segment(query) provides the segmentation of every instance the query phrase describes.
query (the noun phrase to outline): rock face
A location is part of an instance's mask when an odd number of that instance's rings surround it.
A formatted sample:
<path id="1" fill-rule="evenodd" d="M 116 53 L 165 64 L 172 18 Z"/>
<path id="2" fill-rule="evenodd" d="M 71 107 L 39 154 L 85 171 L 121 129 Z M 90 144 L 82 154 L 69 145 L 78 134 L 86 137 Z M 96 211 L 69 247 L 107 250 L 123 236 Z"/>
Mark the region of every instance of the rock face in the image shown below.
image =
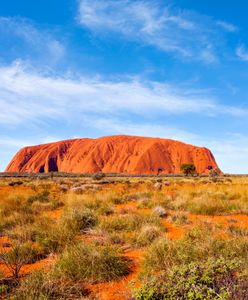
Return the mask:
<path id="1" fill-rule="evenodd" d="M 14 157 L 7 167 L 6 172 L 31 172 L 35 173 L 52 172 L 94 173 L 98 172 L 113 173 L 140 174 L 161 174 L 180 173 L 180 166 L 184 163 L 193 163 L 196 167 L 197 173 L 205 173 L 208 166 L 217 167 L 216 162 L 210 150 L 177 141 L 166 139 L 141 137 L 120 135 L 118 136 L 111 136 L 94 139 L 83 138 L 63 141 L 47 144 L 22 148 Z"/>

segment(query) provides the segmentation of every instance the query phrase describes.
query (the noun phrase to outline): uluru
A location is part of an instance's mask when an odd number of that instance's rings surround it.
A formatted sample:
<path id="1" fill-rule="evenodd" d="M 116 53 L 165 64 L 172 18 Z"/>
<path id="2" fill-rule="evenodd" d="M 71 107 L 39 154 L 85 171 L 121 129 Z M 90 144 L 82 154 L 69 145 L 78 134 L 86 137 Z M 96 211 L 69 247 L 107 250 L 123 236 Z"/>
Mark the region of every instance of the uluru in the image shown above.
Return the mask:
<path id="1" fill-rule="evenodd" d="M 13 158 L 4 172 L 28 172 L 32 173 L 55 172 L 80 173 L 94 173 L 98 172 L 111 173 L 136 174 L 177 174 L 181 173 L 180 167 L 184 163 L 190 163 L 195 165 L 197 173 L 205 173 L 208 167 L 216 168 L 218 167 L 214 157 L 210 150 L 204 147 L 199 147 L 184 143 L 179 141 L 168 139 L 120 135 L 97 138 L 84 138 L 68 140 L 34 146 L 26 147 L 20 150 Z"/>

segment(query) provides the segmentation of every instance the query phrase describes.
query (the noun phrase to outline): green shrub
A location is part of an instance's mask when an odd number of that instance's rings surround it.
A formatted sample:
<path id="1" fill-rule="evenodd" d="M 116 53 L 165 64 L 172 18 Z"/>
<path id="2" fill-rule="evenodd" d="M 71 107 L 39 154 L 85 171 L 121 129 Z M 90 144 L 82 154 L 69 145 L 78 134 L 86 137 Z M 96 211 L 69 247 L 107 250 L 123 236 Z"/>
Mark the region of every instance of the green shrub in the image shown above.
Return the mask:
<path id="1" fill-rule="evenodd" d="M 86 209 L 82 208 L 76 209 L 77 208 L 69 210 L 63 217 L 62 220 L 62 224 L 73 231 L 77 232 L 78 231 L 85 230 L 93 227 L 97 224 L 98 220 L 96 213 L 92 210 L 87 208 Z"/>
<path id="2" fill-rule="evenodd" d="M 35 214 L 37 215 L 44 211 L 51 211 L 59 208 L 65 205 L 64 204 L 62 201 L 61 201 L 57 199 L 52 199 L 48 202 L 37 202 L 37 201 L 32 204 L 32 206 L 31 206 L 34 213 Z"/>
<path id="3" fill-rule="evenodd" d="M 115 215 L 113 215 L 103 219 L 102 220 L 99 225 L 101 229 L 105 230 L 110 233 L 116 231 L 134 231 L 139 229 L 144 225 L 151 224 L 155 225 L 160 226 L 160 218 L 157 216 L 151 213 L 152 214 L 140 214 L 136 213 L 138 214 Z"/>
<path id="4" fill-rule="evenodd" d="M 12 228 L 17 225 L 31 224 L 34 222 L 34 218 L 36 213 L 28 202 L 26 198 L 24 197 L 16 196 L 18 197 L 12 197 L 8 198 L 1 202 L 0 209 L 0 226 L 1 230 L 11 229 Z"/>
<path id="5" fill-rule="evenodd" d="M 112 232 L 114 233 L 110 234 L 110 242 L 113 244 L 121 244 L 121 245 L 125 243 L 125 236 L 119 232 L 117 233 Z"/>
<path id="6" fill-rule="evenodd" d="M 112 204 L 107 202 L 108 199 L 105 199 L 100 197 L 96 197 L 94 196 L 89 198 L 89 197 L 87 194 L 88 197 L 84 199 L 74 207 L 72 208 L 74 209 L 78 209 L 82 210 L 87 209 L 91 210 L 102 215 L 109 215 L 113 213 L 114 212 L 114 208 Z"/>
<path id="7" fill-rule="evenodd" d="M 150 246 L 145 254 L 143 265 L 145 272 L 150 272 L 165 271 L 176 265 L 193 262 L 198 262 L 199 264 L 209 258 L 214 258 L 223 257 L 226 259 L 239 259 L 242 263 L 243 268 L 248 267 L 248 241 L 244 239 L 239 238 L 228 240 L 224 240 L 215 235 L 213 231 L 211 233 L 211 228 L 204 228 L 200 227 L 200 228 L 193 229 L 186 234 L 182 239 L 176 240 L 169 240 L 165 238 L 161 238 Z"/>
<path id="8" fill-rule="evenodd" d="M 111 197 L 110 200 L 114 205 L 123 204 L 127 203 L 129 200 L 125 198 L 127 197 L 125 196 L 118 195 Z"/>
<path id="9" fill-rule="evenodd" d="M 163 217 L 167 216 L 167 213 L 165 209 L 161 206 L 157 206 L 153 208 L 153 213 L 157 215 L 162 218 Z"/>
<path id="10" fill-rule="evenodd" d="M 56 221 L 49 218 L 40 218 L 33 226 L 33 231 L 32 233 L 33 241 L 38 242 L 42 249 L 44 254 L 55 253 L 61 252 L 65 247 L 72 244 L 75 240 L 75 236 L 81 231 L 86 230 L 93 227 L 97 224 L 98 220 L 96 214 L 92 210 L 88 209 L 71 209 L 66 212 L 62 218 Z"/>
<path id="11" fill-rule="evenodd" d="M 232 225 L 228 227 L 228 230 L 232 235 L 237 236 L 244 237 L 248 237 L 248 229 L 247 229 L 243 227 L 239 227 Z"/>
<path id="12" fill-rule="evenodd" d="M 172 210 L 174 208 L 173 205 L 173 200 L 172 196 L 168 195 L 164 195 L 166 194 L 160 192 L 156 192 L 153 196 L 150 202 L 150 207 L 155 208 L 156 206 L 160 206 L 167 210 Z"/>
<path id="13" fill-rule="evenodd" d="M 35 195 L 29 197 L 27 200 L 28 203 L 31 204 L 35 202 L 38 202 L 45 203 L 50 201 L 50 192 L 46 190 L 42 192 Z"/>
<path id="14" fill-rule="evenodd" d="M 109 246 L 86 245 L 79 244 L 67 249 L 62 255 L 57 263 L 55 267 L 55 271 L 59 277 L 68 278 L 74 280 L 86 280 L 92 282 L 96 282 L 109 281 L 128 274 L 129 268 L 130 263 L 113 248 Z"/>
<path id="15" fill-rule="evenodd" d="M 151 199 L 152 195 L 152 193 L 150 192 L 139 192 L 137 193 L 129 194 L 124 196 L 125 200 L 130 201 L 135 201 L 143 199 L 147 199 L 147 200 Z"/>
<path id="16" fill-rule="evenodd" d="M 100 172 L 98 173 L 96 173 L 92 175 L 92 179 L 95 180 L 100 180 L 106 177 L 106 175 L 104 173 Z"/>
<path id="17" fill-rule="evenodd" d="M 114 207 L 111 205 L 107 203 L 101 203 L 99 208 L 98 209 L 99 214 L 102 215 L 110 215 L 114 213 Z"/>
<path id="18" fill-rule="evenodd" d="M 24 197 L 17 196 L 19 197 L 13 197 L 5 199 L 5 201 L 1 203 L 0 212 L 1 216 L 3 217 L 7 217 L 13 214 L 13 213 L 26 214 L 32 214 L 32 210 L 30 206 Z"/>
<path id="19" fill-rule="evenodd" d="M 4 293 L 6 295 L 9 288 L 8 285 L 4 284 L 1 284 L 0 282 L 0 298 L 2 294 L 3 297 Z"/>
<path id="20" fill-rule="evenodd" d="M 179 205 L 175 208 L 185 210 L 190 212 L 196 214 L 212 215 L 229 213 L 241 211 L 241 204 L 237 201 L 228 201 L 228 196 L 225 192 L 203 191 L 198 192 L 193 192 L 185 195 L 180 193 L 178 196 Z M 242 208 L 246 207 L 242 203 Z"/>
<path id="21" fill-rule="evenodd" d="M 182 213 L 179 212 L 177 213 L 171 217 L 172 222 L 176 224 L 177 225 L 182 225 L 187 224 L 191 221 L 188 220 L 188 216 L 186 214 L 182 212 Z"/>
<path id="22" fill-rule="evenodd" d="M 245 280 L 238 277 L 237 272 L 240 266 L 238 262 L 234 260 L 217 259 L 219 260 L 209 259 L 204 264 L 194 263 L 184 264 L 175 267 L 167 273 L 160 275 L 149 280 L 139 288 L 135 290 L 135 299 L 140 300 L 158 300 L 162 299 L 175 300 L 173 299 L 182 300 L 186 299 L 191 300 L 216 300 L 220 299 L 225 300 L 230 299 L 246 299 L 248 284 L 245 284 Z"/>
<path id="23" fill-rule="evenodd" d="M 129 201 L 133 201 L 145 199 L 147 200 L 151 198 L 152 194 L 151 192 L 140 192 L 127 194 L 127 191 L 124 192 L 126 193 L 118 193 L 116 192 L 111 195 L 109 195 L 108 200 L 115 205 L 128 203 Z"/>
<path id="24" fill-rule="evenodd" d="M 152 208 L 153 203 L 152 203 L 151 199 L 147 198 L 142 198 L 138 200 L 137 203 L 137 208 L 141 208 L 139 209 L 146 208 Z"/>
<path id="25" fill-rule="evenodd" d="M 182 164 L 180 168 L 183 174 L 187 175 L 185 176 L 192 175 L 196 172 L 196 168 L 194 164 L 184 163 L 186 164 Z"/>
<path id="26" fill-rule="evenodd" d="M 26 243 L 22 244 L 18 243 L 13 245 L 5 251 L 1 251 L 0 256 L 0 263 L 4 265 L 15 279 L 19 279 L 21 272 L 21 271 L 26 264 L 34 263 L 36 261 L 42 258 L 42 256 L 37 249 L 33 248 L 31 244 L 32 243 Z"/>
<path id="27" fill-rule="evenodd" d="M 73 200 L 69 199 L 69 203 L 67 205 L 68 211 L 82 211 L 86 210 L 94 212 L 94 214 L 108 215 L 113 213 L 114 212 L 114 208 L 111 202 L 112 199 L 111 194 L 109 198 L 108 197 L 108 193 L 107 195 L 89 194 L 84 194 L 86 195 L 74 196 Z"/>
<path id="28" fill-rule="evenodd" d="M 99 225 L 100 228 L 107 231 L 107 232 L 124 231 L 129 231 L 135 228 L 137 223 L 135 219 L 133 218 L 128 218 L 125 216 L 120 216 L 114 215 L 107 218 L 102 219 Z"/>
<path id="29" fill-rule="evenodd" d="M 4 232 L 6 236 L 7 236 L 11 239 L 17 241 L 21 243 L 29 242 L 30 241 L 34 241 L 35 237 L 34 226 L 33 224 L 25 224 L 23 225 L 17 225 L 13 228 L 9 229 L 10 230 L 6 229 L 5 230 Z"/>
<path id="30" fill-rule="evenodd" d="M 162 231 L 160 227 L 152 225 L 144 225 L 141 229 L 136 238 L 136 244 L 141 247 L 149 245 L 160 236 Z"/>
<path id="31" fill-rule="evenodd" d="M 34 224 L 34 241 L 38 243 L 41 247 L 44 254 L 56 253 L 61 251 L 68 245 L 74 242 L 76 232 L 74 227 L 69 226 L 69 225 L 62 222 L 61 221 L 55 222 L 51 219 L 47 218 L 43 218 Z"/>

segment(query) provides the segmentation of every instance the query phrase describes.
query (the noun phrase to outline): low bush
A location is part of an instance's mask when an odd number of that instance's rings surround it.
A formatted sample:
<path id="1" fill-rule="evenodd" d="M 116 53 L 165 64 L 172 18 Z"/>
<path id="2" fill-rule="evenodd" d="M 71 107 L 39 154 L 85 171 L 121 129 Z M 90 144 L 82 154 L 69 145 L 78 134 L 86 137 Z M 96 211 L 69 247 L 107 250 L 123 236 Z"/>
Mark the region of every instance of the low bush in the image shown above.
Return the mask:
<path id="1" fill-rule="evenodd" d="M 113 214 L 114 208 L 111 202 L 112 198 L 112 194 L 108 195 L 90 194 L 86 194 L 84 195 L 71 195 L 68 197 L 67 204 L 67 208 L 69 211 L 73 211 L 77 210 L 82 211 L 86 209 L 86 210 L 90 210 L 96 214 L 105 215 Z"/>
<path id="2" fill-rule="evenodd" d="M 9 237 L 10 239 L 18 242 L 23 243 L 31 241 L 34 241 L 35 239 L 34 224 L 26 224 L 22 225 L 17 225 L 13 228 L 9 229 L 5 229 L 5 235 Z"/>
<path id="3" fill-rule="evenodd" d="M 9 288 L 9 286 L 5 284 L 0 283 L 0 297 L 3 297 L 3 299 L 7 297 Z"/>
<path id="4" fill-rule="evenodd" d="M 74 227 L 69 226 L 69 225 L 62 222 L 61 221 L 55 222 L 51 219 L 47 218 L 43 218 L 34 224 L 33 230 L 34 230 L 33 236 L 34 235 L 33 241 L 37 242 L 41 247 L 45 256 L 51 253 L 61 252 L 66 246 L 71 244 L 74 242 L 75 238 L 76 231 Z"/>
<path id="5" fill-rule="evenodd" d="M 137 203 L 137 208 L 142 208 L 140 209 L 145 208 L 150 208 L 152 207 L 152 203 L 151 199 L 147 198 L 142 198 L 138 200 Z"/>
<path id="6" fill-rule="evenodd" d="M 188 217 L 186 213 L 182 212 L 178 212 L 171 217 L 171 221 L 177 225 L 181 225 L 188 224 L 191 222 L 188 219 Z"/>
<path id="7" fill-rule="evenodd" d="M 112 244 L 116 244 L 123 245 L 125 243 L 126 239 L 125 235 L 120 233 L 119 231 L 118 233 L 114 233 L 110 234 L 110 241 Z"/>
<path id="8" fill-rule="evenodd" d="M 92 282 L 97 282 L 108 281 L 116 279 L 120 277 L 128 274 L 130 265 L 129 261 L 118 253 L 115 249 L 109 246 L 85 245 L 79 244 L 67 249 L 61 256 L 55 266 L 55 271 L 57 275 L 61 278 L 67 278 L 73 280 L 86 280 Z"/>
<path id="9" fill-rule="evenodd" d="M 106 218 L 102 219 L 99 225 L 100 228 L 110 233 L 117 231 L 134 231 L 140 229 L 142 226 L 151 224 L 154 225 L 161 226 L 159 217 L 151 213 L 152 214 L 141 214 L 129 213 L 131 214 L 119 215 L 112 215 Z"/>
<path id="10" fill-rule="evenodd" d="M 144 226 L 143 226 L 137 236 L 136 235 L 135 243 L 137 246 L 141 246 L 141 247 L 149 245 L 160 236 L 161 236 L 162 231 L 161 227 L 156 226 L 152 225 L 146 225 Z"/>
<path id="11" fill-rule="evenodd" d="M 30 275 L 24 280 L 22 281 L 20 286 L 16 290 L 12 299 L 17 300 L 35 300 L 33 299 L 41 300 L 45 300 L 56 299 L 60 300 L 71 299 L 85 299 L 84 296 L 86 292 L 79 283 L 72 282 L 68 280 L 66 281 L 53 278 L 51 272 L 39 271 L 40 272 L 35 272 Z"/>
<path id="12" fill-rule="evenodd" d="M 105 203 L 101 203 L 99 208 L 98 209 L 99 214 L 102 215 L 110 215 L 114 213 L 114 208 L 111 204 Z"/>
<path id="13" fill-rule="evenodd" d="M 183 164 L 182 164 L 180 168 L 183 174 L 187 175 L 186 176 L 195 174 L 196 170 L 196 167 L 193 165 L 195 164 L 185 163 Z"/>
<path id="14" fill-rule="evenodd" d="M 174 209 L 184 210 L 196 214 L 217 215 L 235 213 L 242 213 L 246 214 L 248 212 L 247 195 L 245 191 L 241 194 L 241 192 L 235 192 L 235 190 L 227 190 L 229 189 L 222 184 L 221 189 L 215 188 L 209 189 L 207 190 L 203 188 L 189 191 L 183 191 L 177 192 L 176 201 L 173 202 Z M 240 187 L 241 190 L 244 187 Z"/>
<path id="15" fill-rule="evenodd" d="M 172 196 L 168 195 L 164 195 L 166 194 L 159 192 L 155 192 L 157 193 L 154 193 L 150 202 L 151 203 L 151 207 L 155 208 L 157 206 L 163 207 L 166 211 L 167 210 L 173 209 L 173 200 Z"/>
<path id="16" fill-rule="evenodd" d="M 37 215 L 41 213 L 42 212 L 47 211 L 51 211 L 60 208 L 64 206 L 64 203 L 61 201 L 57 199 L 52 199 L 48 201 L 50 202 L 37 202 L 37 201 L 32 204 L 32 206 L 31 206 L 34 213 L 35 214 Z"/>
<path id="17" fill-rule="evenodd" d="M 216 300 L 220 299 L 225 300 L 231 299 L 240 300 L 247 299 L 248 293 L 248 284 L 246 280 L 239 277 L 237 273 L 240 267 L 240 265 L 237 261 L 220 259 L 216 260 L 210 259 L 203 264 L 194 263 L 184 264 L 175 267 L 168 272 L 148 280 L 137 289 L 134 291 L 135 299 L 140 300 L 158 300 L 163 299 L 174 300 L 172 299 L 182 300 L 186 299 L 191 300 Z"/>
<path id="18" fill-rule="evenodd" d="M 154 214 L 155 214 L 162 218 L 163 216 L 164 218 L 167 214 L 165 209 L 161 206 L 157 206 L 153 208 L 153 210 Z"/>
<path id="19" fill-rule="evenodd" d="M 248 241 L 241 238 L 226 240 L 220 238 L 212 231 L 211 233 L 211 228 L 205 227 L 201 227 L 190 230 L 182 239 L 176 240 L 169 240 L 165 238 L 161 238 L 153 243 L 148 249 L 144 257 L 143 267 L 145 272 L 154 272 L 167 270 L 176 265 L 179 265 L 184 263 L 197 262 L 200 264 L 208 258 L 216 258 L 222 257 L 228 260 L 237 258 L 241 261 L 244 268 L 248 267 Z"/>
<path id="20" fill-rule="evenodd" d="M 92 179 L 95 180 L 100 180 L 106 177 L 106 175 L 104 173 L 100 172 L 98 173 L 96 173 L 92 175 Z"/>
<path id="21" fill-rule="evenodd" d="M 27 200 L 28 203 L 31 204 L 35 202 L 38 202 L 45 203 L 50 201 L 50 192 L 46 190 L 40 193 L 38 193 L 29 197 Z"/>
<path id="22" fill-rule="evenodd" d="M 248 237 L 248 229 L 244 227 L 239 227 L 232 225 L 231 224 L 228 228 L 228 232 L 235 236 L 244 237 Z"/>
<path id="23" fill-rule="evenodd" d="M 18 243 L 14 244 L 9 248 L 5 250 L 1 250 L 0 255 L 0 263 L 4 265 L 15 279 L 19 279 L 21 272 L 21 271 L 26 264 L 34 263 L 36 261 L 42 258 L 42 256 L 38 250 L 33 247 L 30 243 L 26 243 L 22 244 Z"/>
<path id="24" fill-rule="evenodd" d="M 98 218 L 96 214 L 93 210 L 89 209 L 79 208 L 81 209 L 72 209 L 66 212 L 62 219 L 61 218 L 62 226 L 69 228 L 73 231 L 77 232 L 78 231 L 82 231 L 93 227 L 97 224 L 98 220 Z"/>
<path id="25" fill-rule="evenodd" d="M 20 197 L 11 198 L 7 199 L 2 205 L 1 203 L 0 212 L 0 224 L 1 230 L 7 230 L 11 229 L 16 226 L 22 227 L 27 225 L 33 224 L 38 215 L 45 210 L 51 210 L 60 206 L 61 206 L 61 202 L 57 201 L 47 202 L 37 202 L 29 203 L 29 198 Z"/>
<path id="26" fill-rule="evenodd" d="M 195 214 L 212 215 L 230 213 L 235 212 L 239 212 L 240 206 L 239 202 L 233 201 L 229 201 L 226 193 L 222 192 L 215 192 L 205 191 L 204 193 L 202 192 L 185 196 L 178 195 L 179 198 L 182 197 L 182 199 L 177 201 L 179 205 L 175 208 L 189 211 Z"/>
<path id="27" fill-rule="evenodd" d="M 32 210 L 30 206 L 24 197 L 17 196 L 19 197 L 11 197 L 4 200 L 5 201 L 1 203 L 0 212 L 1 217 L 4 218 L 11 216 L 13 213 L 20 214 L 24 214 L 22 215 L 28 214 L 32 214 Z"/>
<path id="28" fill-rule="evenodd" d="M 125 195 L 125 200 L 130 201 L 135 201 L 143 199 L 147 199 L 147 200 L 151 199 L 152 195 L 152 193 L 150 192 L 139 192 L 137 193 Z"/>

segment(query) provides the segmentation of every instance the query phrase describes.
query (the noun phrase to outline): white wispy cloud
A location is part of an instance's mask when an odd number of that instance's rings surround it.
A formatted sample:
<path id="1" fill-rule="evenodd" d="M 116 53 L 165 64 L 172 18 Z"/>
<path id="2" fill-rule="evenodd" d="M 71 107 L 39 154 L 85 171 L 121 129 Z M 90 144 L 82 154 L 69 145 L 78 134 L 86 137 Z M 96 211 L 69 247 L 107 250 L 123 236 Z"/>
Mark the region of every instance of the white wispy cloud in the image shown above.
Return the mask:
<path id="1" fill-rule="evenodd" d="M 0 50 L 3 46 L 3 51 L 8 47 L 8 54 L 12 53 L 15 57 L 22 57 L 29 61 L 36 61 L 36 64 L 39 59 L 42 63 L 46 62 L 50 64 L 48 65 L 53 65 L 63 58 L 66 52 L 66 49 L 62 42 L 61 42 L 55 37 L 53 33 L 48 30 L 42 29 L 37 28 L 31 21 L 23 18 L 15 17 L 0 17 Z"/>
<path id="2" fill-rule="evenodd" d="M 243 45 L 241 45 L 237 47 L 236 50 L 236 54 L 240 59 L 244 61 L 248 61 L 248 49 Z"/>
<path id="3" fill-rule="evenodd" d="M 169 114 L 183 114 L 192 113 L 204 115 L 214 115 L 227 114 L 235 116 L 247 116 L 248 109 L 223 105 L 219 103 L 205 90 L 181 89 L 170 84 L 159 83 L 152 81 L 142 81 L 136 78 L 133 78 L 120 81 L 107 81 L 101 78 L 91 78 L 85 77 L 75 78 L 54 76 L 31 71 L 25 68 L 21 62 L 16 62 L 11 65 L 0 67 L 0 124 L 7 124 L 11 125 L 21 123 L 29 122 L 33 123 L 42 122 L 46 122 L 50 120 L 61 120 L 80 119 L 84 116 L 96 114 L 103 115 L 109 114 L 113 115 L 128 114 L 133 114 L 143 116 L 141 117 Z"/>
<path id="4" fill-rule="evenodd" d="M 222 21 L 217 21 L 216 24 L 223 28 L 225 30 L 229 32 L 237 32 L 239 30 L 237 26 L 235 26 L 235 25 L 228 22 Z"/>
<path id="5" fill-rule="evenodd" d="M 171 9 L 170 7 L 166 7 L 163 1 L 157 0 L 150 1 L 144 0 L 121 0 L 117 1 L 111 0 L 80 0 L 78 20 L 80 24 L 94 32 L 105 36 L 109 33 L 116 33 L 130 40 L 137 41 L 154 46 L 163 51 L 174 53 L 185 59 L 189 59 L 202 61 L 206 63 L 214 63 L 218 61 L 218 57 L 217 53 L 218 43 L 222 36 L 221 28 L 228 32 L 235 31 L 236 27 L 233 25 L 223 21 L 216 22 L 211 17 L 204 16 L 192 11 Z"/>

